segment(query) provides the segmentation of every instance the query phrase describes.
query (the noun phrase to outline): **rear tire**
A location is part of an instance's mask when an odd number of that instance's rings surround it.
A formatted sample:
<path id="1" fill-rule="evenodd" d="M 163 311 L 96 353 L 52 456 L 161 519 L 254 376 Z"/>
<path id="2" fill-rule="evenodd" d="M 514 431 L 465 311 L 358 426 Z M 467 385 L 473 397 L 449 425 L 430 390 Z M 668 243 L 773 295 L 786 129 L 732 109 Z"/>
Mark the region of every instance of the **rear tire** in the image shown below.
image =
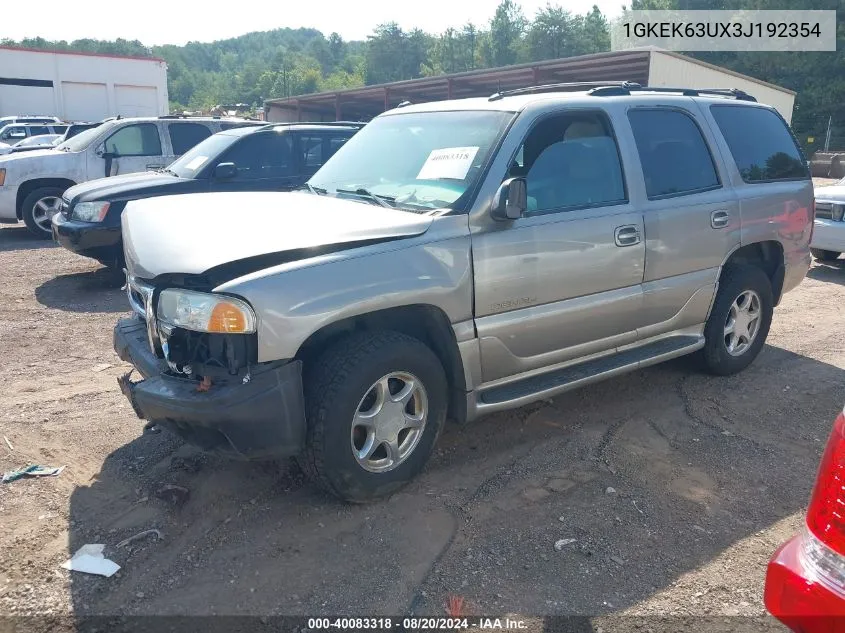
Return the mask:
<path id="1" fill-rule="evenodd" d="M 51 220 L 53 213 L 60 212 L 61 198 L 64 190 L 56 187 L 43 187 L 33 191 L 24 199 L 21 210 L 24 222 L 31 233 L 36 236 L 47 240 L 52 237 Z"/>
<path id="2" fill-rule="evenodd" d="M 305 394 L 308 429 L 305 450 L 298 460 L 304 472 L 328 492 L 350 502 L 365 502 L 389 495 L 405 485 L 422 470 L 444 425 L 447 411 L 447 385 L 444 371 L 436 355 L 419 340 L 397 332 L 384 331 L 352 334 L 326 350 L 306 373 Z M 402 424 L 415 425 L 401 429 Z"/>
<path id="3" fill-rule="evenodd" d="M 839 252 L 821 249 L 810 249 L 813 256 L 816 260 L 823 261 L 827 262 L 836 260 L 840 255 L 841 253 Z"/>
<path id="4" fill-rule="evenodd" d="M 773 311 L 773 301 L 771 283 L 763 271 L 755 266 L 743 265 L 731 265 L 723 271 L 715 301 L 704 330 L 705 344 L 701 354 L 706 370 L 712 374 L 724 376 L 738 373 L 752 363 L 764 345 L 771 323 Z"/>

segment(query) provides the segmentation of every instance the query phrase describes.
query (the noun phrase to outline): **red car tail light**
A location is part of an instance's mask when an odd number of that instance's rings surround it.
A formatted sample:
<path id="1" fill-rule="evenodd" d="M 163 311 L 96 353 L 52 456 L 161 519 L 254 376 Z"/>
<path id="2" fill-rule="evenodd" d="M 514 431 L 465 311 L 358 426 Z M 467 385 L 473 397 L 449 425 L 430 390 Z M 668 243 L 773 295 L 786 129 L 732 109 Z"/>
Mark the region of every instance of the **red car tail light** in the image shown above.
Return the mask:
<path id="1" fill-rule="evenodd" d="M 765 606 L 775 616 L 797 633 L 845 633 L 845 410 L 836 419 L 822 457 L 807 513 L 805 526 L 800 533 L 779 548 L 769 563 L 764 594 Z"/>
<path id="2" fill-rule="evenodd" d="M 809 239 L 808 243 L 812 243 L 813 234 L 814 232 L 816 212 L 816 202 L 814 197 L 812 201 L 811 211 L 811 215 L 809 223 L 810 223 L 810 232 Z"/>
<path id="3" fill-rule="evenodd" d="M 812 534 L 824 545 L 841 556 L 845 556 L 845 411 L 836 418 L 822 458 L 807 513 L 807 526 Z"/>

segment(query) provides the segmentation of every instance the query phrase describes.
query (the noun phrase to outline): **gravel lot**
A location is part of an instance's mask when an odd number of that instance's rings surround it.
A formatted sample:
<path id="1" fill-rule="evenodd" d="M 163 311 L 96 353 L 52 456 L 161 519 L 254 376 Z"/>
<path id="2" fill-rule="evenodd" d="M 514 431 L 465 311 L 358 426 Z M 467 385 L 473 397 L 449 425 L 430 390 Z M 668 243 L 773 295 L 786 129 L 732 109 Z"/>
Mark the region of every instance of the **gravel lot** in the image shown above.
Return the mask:
<path id="1" fill-rule="evenodd" d="M 813 267 L 804 283 L 778 306 L 767 346 L 752 367 L 737 377 L 716 378 L 700 374 L 691 360 L 682 359 L 567 394 L 552 401 L 447 430 L 426 473 L 385 503 L 347 506 L 320 494 L 290 463 L 242 464 L 203 455 L 165 433 L 146 435 L 114 381 L 127 368 L 111 350 L 112 325 L 127 308 L 118 280 L 97 264 L 29 236 L 23 227 L 0 228 L 0 436 L 1 470 L 36 463 L 67 467 L 58 478 L 23 480 L 0 486 L 0 614 L 255 614 L 443 614 L 450 595 L 463 598 L 465 612 L 481 614 L 585 614 L 606 631 L 626 620 L 615 615 L 761 616 L 765 564 L 775 547 L 798 528 L 822 448 L 836 413 L 845 402 L 845 261 Z M 65 571 L 58 566 L 85 543 L 101 543 L 123 570 L 109 579 Z M 164 538 L 149 537 L 118 549 L 117 542 L 148 528 L 159 528 Z M 735 630 L 737 622 L 757 622 L 750 630 L 777 628 L 773 620 L 732 618 L 723 630 Z M 575 539 L 556 552 L 559 539 Z"/>

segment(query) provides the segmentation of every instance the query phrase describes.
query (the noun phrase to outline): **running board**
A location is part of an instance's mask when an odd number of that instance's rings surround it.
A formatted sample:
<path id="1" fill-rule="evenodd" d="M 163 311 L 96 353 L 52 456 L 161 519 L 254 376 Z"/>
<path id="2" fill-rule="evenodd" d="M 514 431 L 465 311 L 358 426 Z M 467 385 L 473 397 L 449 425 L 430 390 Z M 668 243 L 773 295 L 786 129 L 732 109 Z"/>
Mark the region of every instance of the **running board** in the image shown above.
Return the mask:
<path id="1" fill-rule="evenodd" d="M 651 343 L 534 376 L 503 385 L 481 390 L 476 405 L 476 414 L 482 414 L 520 406 L 611 377 L 677 357 L 696 351 L 704 346 L 704 336 L 679 335 L 665 338 Z"/>

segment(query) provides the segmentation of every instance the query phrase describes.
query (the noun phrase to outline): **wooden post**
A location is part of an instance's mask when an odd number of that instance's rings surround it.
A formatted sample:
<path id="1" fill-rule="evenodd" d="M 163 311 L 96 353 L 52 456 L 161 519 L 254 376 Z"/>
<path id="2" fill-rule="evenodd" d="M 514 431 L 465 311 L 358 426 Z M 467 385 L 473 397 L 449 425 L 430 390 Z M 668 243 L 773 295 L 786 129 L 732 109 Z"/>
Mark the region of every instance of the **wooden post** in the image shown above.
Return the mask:
<path id="1" fill-rule="evenodd" d="M 296 119 L 298 123 L 302 120 L 301 113 L 301 104 L 299 100 L 297 98 L 296 103 Z"/>
<path id="2" fill-rule="evenodd" d="M 389 88 L 385 86 L 384 91 L 384 111 L 386 111 L 390 109 L 390 99 Z"/>
<path id="3" fill-rule="evenodd" d="M 453 100 L 453 79 L 448 77 L 447 82 L 447 98 L 451 100 L 452 98 Z"/>
<path id="4" fill-rule="evenodd" d="M 533 84 L 536 85 L 540 85 L 540 71 L 538 67 L 532 67 L 532 76 Z"/>
<path id="5" fill-rule="evenodd" d="M 338 121 L 342 120 L 341 114 L 342 114 L 341 108 L 340 95 L 336 93 L 335 104 L 335 120 Z"/>

